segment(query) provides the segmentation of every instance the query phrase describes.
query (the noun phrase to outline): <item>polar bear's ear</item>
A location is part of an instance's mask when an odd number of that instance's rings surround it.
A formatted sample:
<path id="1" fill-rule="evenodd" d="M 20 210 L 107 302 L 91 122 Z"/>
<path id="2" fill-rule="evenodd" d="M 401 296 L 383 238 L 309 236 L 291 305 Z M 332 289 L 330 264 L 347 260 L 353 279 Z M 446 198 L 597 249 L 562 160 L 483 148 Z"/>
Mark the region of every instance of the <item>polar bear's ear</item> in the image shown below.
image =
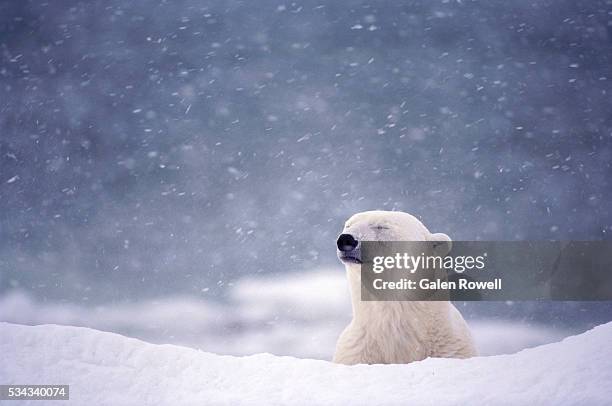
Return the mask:
<path id="1" fill-rule="evenodd" d="M 443 233 L 434 233 L 429 236 L 428 240 L 433 242 L 433 248 L 435 255 L 446 256 L 450 251 L 452 247 L 452 242 L 449 236 Z"/>

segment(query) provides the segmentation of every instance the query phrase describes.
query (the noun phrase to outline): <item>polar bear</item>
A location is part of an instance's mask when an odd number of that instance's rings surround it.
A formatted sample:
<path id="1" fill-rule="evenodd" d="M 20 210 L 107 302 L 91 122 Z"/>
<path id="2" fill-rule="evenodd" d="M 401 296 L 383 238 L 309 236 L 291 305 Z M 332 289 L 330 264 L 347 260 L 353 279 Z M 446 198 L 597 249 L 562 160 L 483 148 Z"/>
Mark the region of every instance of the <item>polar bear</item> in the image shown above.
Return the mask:
<path id="1" fill-rule="evenodd" d="M 337 242 L 338 256 L 345 266 L 351 293 L 353 319 L 339 337 L 333 362 L 343 364 L 385 364 L 408 363 L 429 357 L 468 358 L 476 355 L 475 345 L 466 322 L 451 302 L 447 301 L 361 301 L 361 284 L 360 259 L 354 254 L 359 251 L 359 241 L 439 241 L 447 247 L 443 255 L 449 252 L 451 245 L 450 238 L 445 234 L 439 233 L 433 234 L 415 217 L 407 213 L 386 211 L 367 211 L 352 216 L 346 223 L 344 229 Z"/>

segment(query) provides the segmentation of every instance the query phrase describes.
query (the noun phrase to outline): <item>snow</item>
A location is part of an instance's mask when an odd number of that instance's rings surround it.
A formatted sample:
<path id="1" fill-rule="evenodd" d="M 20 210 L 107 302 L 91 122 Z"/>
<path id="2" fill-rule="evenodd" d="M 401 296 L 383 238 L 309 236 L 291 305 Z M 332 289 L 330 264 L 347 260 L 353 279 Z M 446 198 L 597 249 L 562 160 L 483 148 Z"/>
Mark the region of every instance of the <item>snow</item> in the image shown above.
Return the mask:
<path id="1" fill-rule="evenodd" d="M 324 361 L 261 354 L 244 357 L 222 356 L 173 345 L 155 345 L 116 334 L 80 327 L 50 325 L 28 326 L 0 322 L 0 382 L 9 384 L 38 383 L 70 384 L 70 404 L 103 405 L 143 404 L 152 405 L 217 404 L 407 404 L 493 404 L 497 405 L 516 404 L 606 404 L 612 396 L 612 367 L 609 361 L 612 357 L 612 323 L 599 326 L 583 334 L 567 338 L 561 342 L 525 350 L 515 354 L 473 358 L 468 360 L 430 359 L 406 365 L 371 365 L 343 366 Z"/>
<path id="2" fill-rule="evenodd" d="M 159 344 L 176 344 L 228 355 L 248 355 L 265 352 L 302 358 L 331 359 L 336 340 L 351 318 L 351 305 L 345 273 L 332 267 L 307 272 L 243 277 L 228 286 L 226 301 L 216 301 L 207 296 L 163 296 L 151 299 L 91 305 L 37 300 L 22 290 L 9 291 L 0 297 L 0 320 L 18 324 L 57 324 L 79 326 L 114 332 Z M 524 320 L 511 320 L 498 316 L 494 319 L 471 316 L 466 309 L 461 309 L 468 320 L 480 353 L 486 355 L 514 353 L 522 349 L 557 341 L 573 332 Z"/>
<path id="3" fill-rule="evenodd" d="M 5 182 L 11 184 L 12 183 L 16 182 L 19 178 L 19 177 L 20 176 L 16 175 L 12 177 Z"/>

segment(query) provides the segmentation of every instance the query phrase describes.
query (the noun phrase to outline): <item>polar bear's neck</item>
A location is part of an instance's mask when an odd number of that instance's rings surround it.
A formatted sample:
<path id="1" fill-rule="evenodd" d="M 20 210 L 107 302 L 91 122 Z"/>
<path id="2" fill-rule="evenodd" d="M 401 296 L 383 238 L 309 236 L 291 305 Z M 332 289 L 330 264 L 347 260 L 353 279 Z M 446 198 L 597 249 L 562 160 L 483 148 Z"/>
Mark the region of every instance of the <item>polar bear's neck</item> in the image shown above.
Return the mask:
<path id="1" fill-rule="evenodd" d="M 353 319 L 339 338 L 334 361 L 346 364 L 406 363 L 431 357 L 451 357 L 464 358 L 477 354 L 467 326 L 460 314 L 448 300 L 425 301 L 361 301 L 361 273 L 359 267 L 347 265 L 347 273 L 352 299 Z"/>
<path id="2" fill-rule="evenodd" d="M 435 319 L 435 313 L 444 306 L 444 302 L 401 301 L 361 301 L 361 284 L 360 271 L 349 264 L 346 269 L 349 282 L 353 314 L 353 322 L 359 324 L 377 325 L 382 327 L 388 323 L 393 324 L 396 328 L 398 322 L 403 321 L 401 325 L 408 327 L 414 322 L 418 323 L 421 326 L 429 320 Z"/>

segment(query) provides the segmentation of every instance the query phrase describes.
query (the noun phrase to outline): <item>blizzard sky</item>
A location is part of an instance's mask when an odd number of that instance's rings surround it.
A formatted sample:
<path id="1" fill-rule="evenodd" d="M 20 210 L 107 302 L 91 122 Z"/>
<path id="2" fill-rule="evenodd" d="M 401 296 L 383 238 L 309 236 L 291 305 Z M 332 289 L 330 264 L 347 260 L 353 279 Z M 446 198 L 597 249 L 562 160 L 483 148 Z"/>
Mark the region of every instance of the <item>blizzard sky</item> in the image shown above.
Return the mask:
<path id="1" fill-rule="evenodd" d="M 295 1 L 115 1 L 0 2 L 0 296 L 20 292 L 40 302 L 89 304 L 120 303 L 172 295 L 226 299 L 232 283 L 240 277 L 332 267 L 343 272 L 335 257 L 335 240 L 347 216 L 366 209 L 397 209 L 416 214 L 432 231 L 448 233 L 454 240 L 608 239 L 612 229 L 612 168 L 612 3 L 608 1 Z M 574 319 L 605 318 L 610 308 L 568 304 Z M 529 304 L 523 308 L 555 323 L 561 309 Z"/>

